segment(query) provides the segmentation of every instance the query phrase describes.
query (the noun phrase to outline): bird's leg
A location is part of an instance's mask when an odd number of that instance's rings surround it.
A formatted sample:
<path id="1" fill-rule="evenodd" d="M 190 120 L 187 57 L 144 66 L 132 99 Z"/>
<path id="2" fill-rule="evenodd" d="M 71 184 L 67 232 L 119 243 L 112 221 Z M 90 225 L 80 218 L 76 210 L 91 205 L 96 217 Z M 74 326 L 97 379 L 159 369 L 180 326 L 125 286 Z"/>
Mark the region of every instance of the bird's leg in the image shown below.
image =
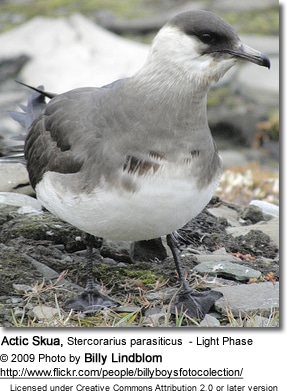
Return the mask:
<path id="1" fill-rule="evenodd" d="M 191 290 L 187 281 L 185 278 L 183 268 L 180 261 L 179 252 L 177 244 L 177 241 L 174 235 L 175 234 L 170 234 L 168 235 L 167 236 L 167 243 L 172 253 L 176 268 L 179 278 L 181 285 L 183 291 L 187 291 Z"/>
<path id="2" fill-rule="evenodd" d="M 215 291 L 198 292 L 190 287 L 187 281 L 184 276 L 184 274 L 179 255 L 179 252 L 174 234 L 168 234 L 167 237 L 167 244 L 171 250 L 176 267 L 180 282 L 181 286 L 181 290 L 176 296 L 172 304 L 171 312 L 175 314 L 176 312 L 180 313 L 181 311 L 185 313 L 192 318 L 196 318 L 202 320 L 215 302 L 217 300 L 222 296 L 222 293 Z"/>
<path id="3" fill-rule="evenodd" d="M 84 238 L 87 248 L 87 252 L 86 256 L 87 260 L 87 282 L 84 291 L 80 294 L 66 301 L 65 306 L 76 311 L 81 311 L 87 313 L 94 312 L 106 307 L 115 307 L 120 304 L 99 292 L 95 285 L 93 275 L 93 249 L 96 239 L 93 235 L 85 234 Z M 100 248 L 103 240 L 100 239 L 97 244 Z"/>
<path id="4" fill-rule="evenodd" d="M 93 235 L 86 233 L 83 235 L 83 239 L 86 245 L 87 252 L 86 256 L 87 260 L 87 279 L 85 291 L 93 291 L 95 288 L 93 273 L 93 250 L 96 239 Z M 100 248 L 102 244 L 102 240 L 100 237 L 100 242 L 96 243 L 98 244 L 97 248 Z"/>

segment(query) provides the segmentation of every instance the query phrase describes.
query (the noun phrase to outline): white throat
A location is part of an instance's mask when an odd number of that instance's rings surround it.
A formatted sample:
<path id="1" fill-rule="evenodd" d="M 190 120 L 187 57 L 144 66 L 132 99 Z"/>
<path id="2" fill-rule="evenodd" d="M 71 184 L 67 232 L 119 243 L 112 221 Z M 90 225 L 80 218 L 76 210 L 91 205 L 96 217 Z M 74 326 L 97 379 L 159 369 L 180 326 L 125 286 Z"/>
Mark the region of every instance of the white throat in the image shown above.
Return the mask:
<path id="1" fill-rule="evenodd" d="M 172 26 L 165 26 L 159 32 L 154 39 L 147 61 L 142 69 L 138 72 L 136 76 L 141 77 L 147 74 L 149 78 L 154 79 L 154 83 L 166 81 L 167 84 L 171 83 L 175 86 L 179 85 L 186 86 L 186 80 L 190 87 L 191 91 L 198 92 L 202 91 L 203 95 L 207 93 L 211 85 L 219 80 L 236 62 L 235 58 L 220 59 L 209 54 L 204 55 L 200 55 L 200 50 L 202 43 L 195 37 L 186 35 L 177 28 Z"/>

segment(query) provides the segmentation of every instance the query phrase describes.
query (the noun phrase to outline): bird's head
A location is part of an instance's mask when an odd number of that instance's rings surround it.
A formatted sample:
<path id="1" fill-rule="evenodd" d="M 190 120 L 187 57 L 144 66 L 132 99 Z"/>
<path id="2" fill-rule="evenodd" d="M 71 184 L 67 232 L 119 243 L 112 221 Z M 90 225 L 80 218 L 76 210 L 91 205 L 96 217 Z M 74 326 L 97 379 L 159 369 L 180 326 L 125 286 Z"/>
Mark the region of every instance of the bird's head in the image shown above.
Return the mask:
<path id="1" fill-rule="evenodd" d="M 185 75 L 189 80 L 201 85 L 208 85 L 219 80 L 233 65 L 239 61 L 248 61 L 258 65 L 270 68 L 270 61 L 268 56 L 242 43 L 236 32 L 231 25 L 218 16 L 206 11 L 189 11 L 178 15 L 169 20 L 159 32 L 156 36 L 153 43 L 149 59 L 153 62 L 157 62 L 158 69 L 162 67 L 164 71 L 166 67 L 174 68 L 176 75 Z"/>

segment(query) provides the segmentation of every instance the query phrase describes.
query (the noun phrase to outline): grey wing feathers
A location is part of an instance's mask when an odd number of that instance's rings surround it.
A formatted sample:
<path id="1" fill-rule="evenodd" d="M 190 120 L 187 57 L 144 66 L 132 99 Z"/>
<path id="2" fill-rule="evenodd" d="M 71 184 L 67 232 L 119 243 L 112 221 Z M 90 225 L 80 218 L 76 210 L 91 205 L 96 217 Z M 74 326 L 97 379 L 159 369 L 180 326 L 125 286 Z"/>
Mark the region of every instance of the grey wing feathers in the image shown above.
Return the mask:
<path id="1" fill-rule="evenodd" d="M 43 110 L 46 105 L 45 100 L 45 96 L 36 90 L 29 98 L 28 101 L 27 106 L 23 105 L 19 105 L 23 112 L 14 112 L 10 111 L 8 112 L 11 118 L 20 123 L 21 125 L 26 131 L 28 134 L 28 130 L 33 122 L 40 114 Z M 43 86 L 39 86 L 38 88 L 40 91 L 45 89 Z"/>

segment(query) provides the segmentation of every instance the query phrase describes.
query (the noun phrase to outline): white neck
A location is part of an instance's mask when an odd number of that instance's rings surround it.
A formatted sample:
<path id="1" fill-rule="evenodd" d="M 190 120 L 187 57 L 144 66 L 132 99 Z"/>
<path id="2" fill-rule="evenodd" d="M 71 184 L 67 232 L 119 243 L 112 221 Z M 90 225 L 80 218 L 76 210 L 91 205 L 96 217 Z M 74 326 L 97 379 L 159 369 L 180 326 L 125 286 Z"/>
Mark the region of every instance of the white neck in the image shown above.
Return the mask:
<path id="1" fill-rule="evenodd" d="M 196 39 L 183 33 L 176 28 L 171 26 L 164 26 L 157 35 L 154 40 L 146 62 L 144 66 L 135 76 L 141 81 L 150 84 L 151 89 L 154 85 L 156 89 L 175 89 L 183 93 L 187 91 L 193 95 L 197 94 L 199 99 L 206 95 L 211 85 L 218 81 L 234 64 L 237 60 L 230 58 L 220 60 L 208 54 L 204 55 L 199 55 L 200 44 Z"/>

